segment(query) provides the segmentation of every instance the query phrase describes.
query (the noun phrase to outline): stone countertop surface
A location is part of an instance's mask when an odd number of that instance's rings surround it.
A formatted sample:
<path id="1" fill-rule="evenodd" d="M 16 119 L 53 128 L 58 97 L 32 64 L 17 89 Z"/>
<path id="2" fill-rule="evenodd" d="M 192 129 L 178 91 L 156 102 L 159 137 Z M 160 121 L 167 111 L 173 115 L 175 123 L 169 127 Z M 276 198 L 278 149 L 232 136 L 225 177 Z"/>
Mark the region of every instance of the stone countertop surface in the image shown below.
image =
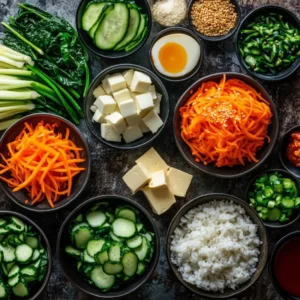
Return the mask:
<path id="1" fill-rule="evenodd" d="M 150 280 L 137 291 L 124 299 L 163 300 L 188 300 L 201 298 L 190 292 L 178 282 L 168 267 L 165 252 L 165 242 L 168 225 L 180 207 L 197 196 L 209 193 L 218 192 L 228 193 L 243 198 L 245 189 L 250 179 L 257 173 L 268 168 L 281 167 L 278 156 L 278 142 L 273 153 L 258 170 L 246 176 L 230 180 L 215 178 L 197 171 L 188 165 L 181 156 L 175 144 L 173 136 L 172 120 L 174 107 L 180 96 L 194 81 L 208 74 L 227 71 L 245 73 L 240 66 L 233 47 L 233 38 L 224 42 L 214 43 L 204 43 L 205 53 L 203 64 L 199 72 L 192 78 L 180 84 L 163 81 L 169 93 L 170 98 L 171 114 L 167 125 L 160 137 L 156 139 L 152 146 L 158 151 L 168 164 L 194 175 L 193 181 L 186 198 L 182 199 L 178 198 L 176 204 L 161 217 L 153 214 L 147 201 L 141 192 L 133 196 L 122 180 L 122 175 L 134 165 L 135 160 L 145 152 L 150 147 L 145 147 L 132 151 L 116 150 L 103 145 L 90 133 L 84 120 L 81 121 L 80 128 L 90 147 L 92 158 L 92 170 L 90 180 L 83 194 L 71 205 L 59 212 L 41 215 L 28 212 L 14 205 L 4 194 L 0 194 L 0 209 L 18 211 L 28 216 L 44 230 L 50 241 L 53 254 L 53 267 L 51 277 L 45 293 L 40 299 L 55 300 L 87 300 L 95 299 L 84 294 L 74 287 L 63 275 L 58 264 L 55 252 L 57 235 L 60 227 L 65 218 L 77 205 L 94 196 L 109 194 L 121 195 L 135 200 L 149 211 L 156 223 L 161 234 L 161 254 L 157 268 Z M 284 81 L 275 83 L 261 82 L 273 99 L 279 111 L 280 125 L 280 137 L 290 128 L 300 123 L 300 69 L 295 75 Z M 91 67 L 94 78 L 103 69 L 111 65 L 123 63 L 136 63 L 151 69 L 148 57 L 148 51 L 152 38 L 162 29 L 158 24 L 153 24 L 152 33 L 146 44 L 133 55 L 127 58 L 117 60 L 99 59 L 91 56 Z M 74 25 L 75 15 L 79 0 L 31 0 L 27 2 L 65 18 Z M 240 300 L 277 300 L 282 299 L 277 293 L 272 285 L 266 269 L 257 283 Z M 300 17 L 300 0 L 239 0 L 243 17 L 254 8 L 266 4 L 279 4 L 291 10 Z M 17 11 L 17 3 L 25 1 L 9 0 L 0 0 L 0 21 L 5 20 Z M 296 223 L 287 228 L 274 230 L 268 229 L 271 247 L 283 236 L 300 228 L 300 218 Z"/>

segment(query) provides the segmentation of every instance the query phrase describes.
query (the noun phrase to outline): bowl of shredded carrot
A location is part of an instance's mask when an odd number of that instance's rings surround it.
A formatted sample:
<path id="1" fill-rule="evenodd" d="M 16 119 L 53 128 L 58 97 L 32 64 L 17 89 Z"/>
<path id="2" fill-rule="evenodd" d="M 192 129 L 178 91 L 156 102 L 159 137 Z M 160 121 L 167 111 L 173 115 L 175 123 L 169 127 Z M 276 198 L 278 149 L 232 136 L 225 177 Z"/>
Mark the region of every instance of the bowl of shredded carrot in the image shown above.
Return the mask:
<path id="1" fill-rule="evenodd" d="M 195 83 L 185 92 L 176 105 L 173 123 L 176 143 L 182 155 L 188 163 L 200 170 L 211 175 L 224 178 L 232 178 L 247 174 L 264 162 L 274 148 L 278 136 L 279 128 L 278 114 L 275 105 L 264 88 L 255 80 L 245 75 L 236 73 L 218 73 L 202 78 Z"/>
<path id="2" fill-rule="evenodd" d="M 71 123 L 63 118 L 50 114 L 39 113 L 27 116 L 21 119 L 6 130 L 1 139 L 0 144 L 0 184 L 7 196 L 17 204 L 27 209 L 38 212 L 54 211 L 64 207 L 77 198 L 84 189 L 88 181 L 91 167 L 91 160 L 87 143 L 77 128 Z"/>

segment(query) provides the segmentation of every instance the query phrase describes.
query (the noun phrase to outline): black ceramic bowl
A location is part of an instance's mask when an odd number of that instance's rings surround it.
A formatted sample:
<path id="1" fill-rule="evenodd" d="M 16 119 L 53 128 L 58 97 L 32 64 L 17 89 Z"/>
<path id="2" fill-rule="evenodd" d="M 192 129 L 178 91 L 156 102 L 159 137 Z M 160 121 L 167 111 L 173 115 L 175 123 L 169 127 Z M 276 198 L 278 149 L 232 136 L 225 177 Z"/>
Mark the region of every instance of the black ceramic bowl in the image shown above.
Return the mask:
<path id="1" fill-rule="evenodd" d="M 132 64 L 121 64 L 119 65 L 111 66 L 100 72 L 100 73 L 94 80 L 91 84 L 85 98 L 84 108 L 85 110 L 85 117 L 88 127 L 94 136 L 100 140 L 103 143 L 113 148 L 127 150 L 139 148 L 147 145 L 151 143 L 154 139 L 158 137 L 166 125 L 169 114 L 169 98 L 168 93 L 166 89 L 160 79 L 153 73 L 149 70 L 141 66 L 136 65 Z M 100 123 L 92 122 L 93 113 L 90 109 L 91 105 L 94 103 L 95 99 L 93 95 L 93 91 L 98 87 L 105 76 L 110 74 L 121 73 L 129 69 L 133 69 L 144 73 L 151 77 L 152 81 L 152 84 L 154 84 L 158 93 L 162 94 L 160 117 L 164 123 L 162 127 L 154 134 L 150 132 L 145 134 L 142 138 L 135 141 L 127 144 L 123 141 L 119 143 L 120 142 L 113 142 L 107 141 L 101 137 Z"/>
<path id="2" fill-rule="evenodd" d="M 275 274 L 275 260 L 278 252 L 285 243 L 292 240 L 293 239 L 298 238 L 299 240 L 300 236 L 300 231 L 296 231 L 286 235 L 279 240 L 274 247 L 271 254 L 270 260 L 268 266 L 269 273 L 272 283 L 276 290 L 284 300 L 299 300 L 300 298 L 291 295 L 280 286 L 282 285 L 279 284 Z"/>
<path id="3" fill-rule="evenodd" d="M 265 74 L 256 72 L 250 69 L 246 64 L 244 60 L 239 51 L 238 44 L 240 37 L 240 33 L 242 29 L 250 23 L 258 16 L 267 13 L 272 12 L 277 13 L 281 15 L 288 21 L 299 29 L 300 29 L 300 21 L 294 13 L 287 9 L 283 7 L 275 5 L 266 5 L 257 8 L 250 12 L 242 21 L 238 29 L 235 42 L 236 53 L 242 67 L 253 76 L 254 76 L 263 80 L 272 81 L 276 81 L 284 79 L 293 74 L 298 68 L 300 64 L 300 57 L 298 57 L 290 67 L 276 74 L 267 73 Z"/>
<path id="4" fill-rule="evenodd" d="M 250 288 L 260 277 L 266 265 L 268 256 L 268 239 L 266 230 L 262 222 L 254 210 L 249 205 L 239 198 L 226 194 L 218 193 L 216 194 L 209 194 L 197 197 L 183 206 L 177 213 L 171 222 L 167 234 L 166 248 L 168 262 L 177 279 L 187 288 L 200 296 L 212 299 L 224 299 L 236 297 L 240 295 Z M 216 292 L 209 292 L 196 287 L 196 286 L 188 283 L 184 281 L 177 267 L 171 262 L 171 251 L 170 249 L 172 238 L 174 231 L 178 226 L 182 217 L 192 209 L 210 202 L 214 200 L 218 201 L 222 200 L 231 201 L 235 204 L 240 206 L 243 208 L 254 224 L 258 225 L 258 235 L 262 243 L 260 249 L 260 256 L 256 272 L 253 274 L 251 279 L 240 286 L 235 290 L 226 289 L 224 293 Z"/>
<path id="5" fill-rule="evenodd" d="M 67 120 L 61 117 L 55 115 L 43 113 L 37 113 L 24 117 L 8 128 L 3 135 L 0 142 L 0 152 L 7 158 L 8 150 L 6 145 L 14 140 L 19 133 L 23 130 L 25 121 L 35 126 L 41 121 L 52 124 L 57 123 L 60 132 L 65 133 L 67 127 L 70 131 L 70 137 L 78 147 L 83 148 L 82 157 L 86 161 L 77 165 L 84 167 L 85 171 L 81 172 L 80 174 L 73 178 L 73 188 L 70 197 L 61 197 L 59 201 L 56 203 L 54 208 L 51 208 L 48 204 L 46 199 L 37 205 L 25 204 L 24 202 L 28 197 L 27 191 L 23 190 L 16 192 L 12 192 L 12 189 L 4 182 L 0 180 L 0 185 L 7 196 L 18 205 L 28 210 L 40 213 L 45 212 L 54 212 L 68 205 L 79 196 L 84 189 L 89 179 L 91 168 L 91 159 L 88 146 L 84 138 L 76 126 Z"/>
<path id="6" fill-rule="evenodd" d="M 92 296 L 103 299 L 116 299 L 128 295 L 136 290 L 148 280 L 154 271 L 158 263 L 160 252 L 160 239 L 158 230 L 150 214 L 140 205 L 134 201 L 120 196 L 112 195 L 108 195 L 104 196 L 98 196 L 86 201 L 83 203 L 70 213 L 62 225 L 59 232 L 57 242 L 57 250 L 58 260 L 64 274 L 70 282 L 71 282 L 84 292 Z M 70 238 L 69 227 L 71 220 L 81 212 L 93 206 L 94 204 L 101 202 L 109 202 L 111 206 L 124 205 L 130 205 L 140 211 L 144 223 L 147 229 L 155 234 L 155 246 L 153 256 L 145 273 L 132 281 L 128 281 L 128 283 L 116 290 L 103 293 L 97 288 L 89 284 L 80 273 L 77 272 L 74 259 L 65 253 L 65 248 L 70 242 Z"/>
<path id="7" fill-rule="evenodd" d="M 153 69 L 156 73 L 157 75 L 166 80 L 173 82 L 179 82 L 184 81 L 190 78 L 196 74 L 199 70 L 202 64 L 204 56 L 204 48 L 201 41 L 196 34 L 191 31 L 188 29 L 181 27 L 171 27 L 173 28 L 169 28 L 165 29 L 156 35 L 156 36 L 151 43 L 149 52 L 150 62 Z M 151 52 L 154 45 L 159 39 L 167 35 L 172 34 L 177 34 L 177 33 L 189 35 L 190 36 L 196 40 L 200 47 L 200 57 L 198 62 L 194 69 L 190 72 L 183 76 L 179 77 L 170 77 L 163 74 L 158 71 L 155 66 L 153 62 L 153 60 Z"/>
<path id="8" fill-rule="evenodd" d="M 298 189 L 298 197 L 300 194 L 300 183 L 298 178 L 292 174 L 285 170 L 281 169 L 271 169 L 260 173 L 253 178 L 252 179 L 249 183 L 246 189 L 245 195 L 245 199 L 248 203 L 249 201 L 248 195 L 251 190 L 252 190 L 252 186 L 256 179 L 260 177 L 264 174 L 272 173 L 277 172 L 282 174 L 288 178 L 289 178 L 295 182 Z M 280 222 L 276 222 L 266 221 L 262 220 L 266 227 L 273 228 L 283 228 L 288 226 L 294 223 L 299 219 L 300 215 L 300 211 L 294 210 L 294 212 L 292 216 L 291 217 L 290 221 L 282 223 Z"/>
<path id="9" fill-rule="evenodd" d="M 290 140 L 291 134 L 295 132 L 300 132 L 300 125 L 297 125 L 286 132 L 283 136 L 280 142 L 280 146 L 279 151 L 280 160 L 284 168 L 295 176 L 299 178 L 300 178 L 300 168 L 291 163 L 287 156 L 287 150 Z"/>
<path id="10" fill-rule="evenodd" d="M 191 14 L 193 5 L 197 0 L 194 0 L 190 1 L 188 9 L 188 18 L 189 24 L 192 29 L 201 39 L 211 42 L 217 42 L 225 40 L 232 36 L 238 27 L 240 21 L 241 13 L 240 6 L 237 0 L 231 0 L 232 4 L 235 6 L 237 15 L 237 20 L 234 28 L 230 30 L 227 34 L 219 36 L 208 36 L 201 33 L 197 30 L 193 24 Z"/>
<path id="11" fill-rule="evenodd" d="M 92 39 L 86 31 L 82 29 L 81 20 L 86 7 L 90 0 L 84 0 L 80 2 L 80 3 L 77 9 L 76 16 L 76 29 L 83 44 L 93 53 L 98 56 L 105 58 L 117 59 L 126 57 L 132 54 L 138 50 L 144 45 L 148 38 L 150 34 L 152 26 L 152 19 L 151 10 L 149 4 L 147 0 L 141 0 L 137 1 L 137 5 L 143 9 L 140 11 L 148 16 L 148 21 L 147 28 L 148 26 L 148 31 L 146 35 L 139 45 L 130 51 L 126 52 L 127 51 L 107 51 L 97 48 Z"/>
<path id="12" fill-rule="evenodd" d="M 191 96 L 191 91 L 195 92 L 204 82 L 211 81 L 220 81 L 224 73 L 217 73 L 202 78 L 197 81 L 184 92 L 177 104 L 175 108 L 173 123 L 175 139 L 178 148 L 185 160 L 192 166 L 206 173 L 217 177 L 228 178 L 233 178 L 242 176 L 252 171 L 263 163 L 271 153 L 277 140 L 279 129 L 279 123 L 277 111 L 275 105 L 266 91 L 257 81 L 245 75 L 236 73 L 225 73 L 227 79 L 236 78 L 243 81 L 247 84 L 251 86 L 263 96 L 270 104 L 270 108 L 273 115 L 272 120 L 272 124 L 269 125 L 268 134 L 271 139 L 270 143 L 265 142 L 265 144 L 262 149 L 258 152 L 256 156 L 259 161 L 258 163 L 252 162 L 248 162 L 243 166 L 226 167 L 218 168 L 211 164 L 206 165 L 196 162 L 188 146 L 181 137 L 180 125 L 181 121 L 179 110 L 187 101 Z"/>
<path id="13" fill-rule="evenodd" d="M 49 242 L 45 234 L 41 228 L 35 223 L 27 217 L 19 213 L 11 211 L 2 210 L 1 212 L 0 210 L 0 217 L 5 217 L 14 216 L 20 219 L 26 223 L 27 224 L 33 227 L 36 232 L 40 234 L 41 238 L 41 240 L 46 249 L 48 257 L 48 264 L 47 271 L 44 278 L 42 282 L 38 283 L 35 283 L 30 289 L 29 296 L 21 299 L 27 300 L 31 300 L 40 299 L 44 298 L 41 295 L 46 287 L 50 278 L 51 270 L 52 263 L 51 250 Z M 16 296 L 11 295 L 11 300 L 16 300 L 21 298 L 18 297 L 14 297 Z"/>

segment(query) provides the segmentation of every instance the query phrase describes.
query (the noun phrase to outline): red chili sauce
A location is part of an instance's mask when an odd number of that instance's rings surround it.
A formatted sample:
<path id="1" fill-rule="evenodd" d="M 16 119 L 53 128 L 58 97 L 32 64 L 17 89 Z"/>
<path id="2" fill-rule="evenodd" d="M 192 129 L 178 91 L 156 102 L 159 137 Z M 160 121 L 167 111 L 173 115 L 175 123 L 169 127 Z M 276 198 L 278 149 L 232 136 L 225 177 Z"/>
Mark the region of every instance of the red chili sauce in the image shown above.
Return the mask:
<path id="1" fill-rule="evenodd" d="M 274 266 L 275 276 L 280 286 L 287 292 L 292 295 L 296 297 L 300 297 L 300 237 L 298 238 L 294 238 L 288 241 L 281 246 L 276 255 L 274 262 Z"/>
<path id="2" fill-rule="evenodd" d="M 287 149 L 287 156 L 291 163 L 298 167 L 300 167 L 300 132 L 296 132 L 292 133 L 290 138 L 290 142 Z"/>

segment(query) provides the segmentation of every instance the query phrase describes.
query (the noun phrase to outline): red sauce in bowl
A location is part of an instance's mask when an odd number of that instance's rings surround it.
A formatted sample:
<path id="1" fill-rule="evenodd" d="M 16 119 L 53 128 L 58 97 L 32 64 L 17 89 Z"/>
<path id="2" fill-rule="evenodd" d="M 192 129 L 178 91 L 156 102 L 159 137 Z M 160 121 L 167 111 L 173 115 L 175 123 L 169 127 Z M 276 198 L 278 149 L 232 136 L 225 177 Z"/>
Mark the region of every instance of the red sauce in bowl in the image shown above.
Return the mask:
<path id="1" fill-rule="evenodd" d="M 290 240 L 283 244 L 278 251 L 275 257 L 274 264 L 274 268 L 275 276 L 281 288 L 293 296 L 300 297 L 300 238 L 297 237 Z"/>
<path id="2" fill-rule="evenodd" d="M 290 138 L 290 142 L 287 149 L 287 156 L 291 163 L 298 167 L 300 167 L 300 132 L 296 132 L 292 133 Z"/>

